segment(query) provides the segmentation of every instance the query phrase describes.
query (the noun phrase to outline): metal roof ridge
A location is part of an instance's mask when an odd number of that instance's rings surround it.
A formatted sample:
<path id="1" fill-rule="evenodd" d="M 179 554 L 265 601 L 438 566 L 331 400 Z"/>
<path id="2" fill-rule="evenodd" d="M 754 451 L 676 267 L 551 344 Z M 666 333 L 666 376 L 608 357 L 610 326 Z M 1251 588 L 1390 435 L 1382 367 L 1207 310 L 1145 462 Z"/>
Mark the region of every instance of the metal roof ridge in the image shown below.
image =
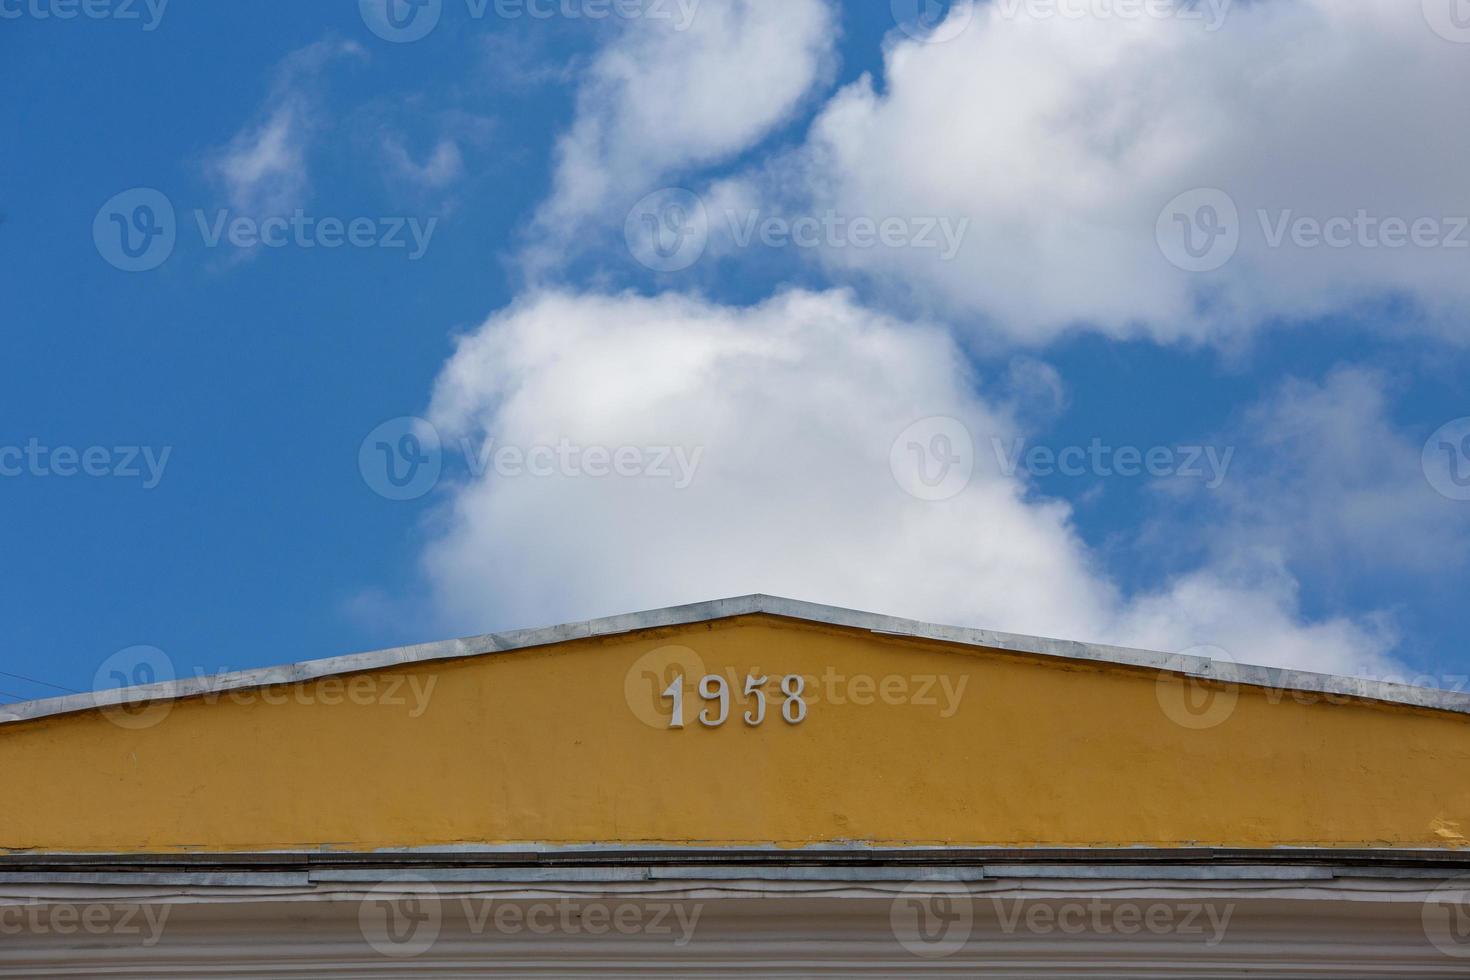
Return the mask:
<path id="1" fill-rule="evenodd" d="M 1201 657 L 931 623 L 764 594 L 752 594 L 556 625 L 405 646 L 277 666 L 22 702 L 0 707 L 0 726 L 111 706 L 169 700 L 308 681 L 326 677 L 439 661 L 470 658 L 576 640 L 701 623 L 757 614 L 901 637 L 915 638 L 1042 657 L 1153 670 L 1279 691 L 1346 697 L 1470 715 L 1470 694 L 1360 678 L 1219 661 Z"/>

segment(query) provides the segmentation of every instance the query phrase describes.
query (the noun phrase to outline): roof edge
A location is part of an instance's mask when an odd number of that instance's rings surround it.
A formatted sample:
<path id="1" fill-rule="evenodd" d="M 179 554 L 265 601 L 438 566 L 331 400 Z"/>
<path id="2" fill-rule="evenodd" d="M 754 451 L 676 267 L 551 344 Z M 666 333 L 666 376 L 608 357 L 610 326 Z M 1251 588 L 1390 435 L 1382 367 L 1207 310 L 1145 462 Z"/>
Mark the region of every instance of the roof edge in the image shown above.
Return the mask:
<path id="1" fill-rule="evenodd" d="M 94 853 L 0 852 L 0 873 L 145 873 L 203 869 L 215 872 L 321 871 L 338 869 L 493 868 L 688 867 L 795 866 L 1053 866 L 1078 865 L 1102 867 L 1298 866 L 1352 868 L 1394 868 L 1412 872 L 1452 869 L 1461 874 L 1470 866 L 1470 849 L 1440 848 L 1282 845 L 1277 847 L 1241 847 L 1206 845 L 1158 846 L 999 846 L 828 842 L 797 847 L 693 844 L 540 844 L 468 845 L 394 848 L 357 852 L 325 848 L 258 852 L 213 852 L 205 851 Z"/>
<path id="2" fill-rule="evenodd" d="M 1366 679 L 1228 662 L 1194 656 L 943 625 L 760 594 L 754 594 L 583 621 L 340 656 L 292 664 L 23 702 L 0 707 L 0 726 L 105 707 L 136 704 L 304 682 L 332 676 L 417 664 L 490 655 L 572 641 L 760 614 L 899 637 L 914 638 L 1062 660 L 1147 669 L 1290 693 L 1349 698 L 1470 715 L 1470 694 Z"/>

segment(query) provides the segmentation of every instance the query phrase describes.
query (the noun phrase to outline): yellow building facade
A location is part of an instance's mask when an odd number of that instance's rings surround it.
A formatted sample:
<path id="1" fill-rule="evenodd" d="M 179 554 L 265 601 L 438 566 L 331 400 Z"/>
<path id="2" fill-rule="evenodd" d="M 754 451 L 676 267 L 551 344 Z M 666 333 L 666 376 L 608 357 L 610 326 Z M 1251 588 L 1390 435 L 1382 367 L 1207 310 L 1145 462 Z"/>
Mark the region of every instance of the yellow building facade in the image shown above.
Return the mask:
<path id="1" fill-rule="evenodd" d="M 1157 653 L 960 629 L 757 596 L 583 623 L 13 706 L 0 712 L 0 763 L 10 803 L 0 810 L 0 976 L 144 970 L 148 975 L 369 975 L 606 972 L 1003 972 L 1007 975 L 1324 975 L 1470 976 L 1470 700 L 1459 694 Z M 61 909 L 100 924 L 65 932 L 55 919 Z M 121 931 L 119 907 L 133 908 L 138 934 Z"/>

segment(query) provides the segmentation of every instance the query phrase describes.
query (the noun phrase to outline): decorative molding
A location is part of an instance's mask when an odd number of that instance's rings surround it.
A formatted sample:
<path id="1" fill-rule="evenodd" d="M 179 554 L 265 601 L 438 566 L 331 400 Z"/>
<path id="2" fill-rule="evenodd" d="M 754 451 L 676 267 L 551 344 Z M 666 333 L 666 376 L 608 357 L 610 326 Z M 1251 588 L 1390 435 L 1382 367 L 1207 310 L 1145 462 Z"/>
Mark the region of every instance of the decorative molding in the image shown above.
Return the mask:
<path id="1" fill-rule="evenodd" d="M 681 893 L 650 892 L 645 884 L 525 889 L 429 886 L 408 882 L 392 893 L 337 884 L 306 889 L 81 889 L 61 886 L 24 898 L 27 907 L 136 902 L 171 910 L 149 946 L 142 936 L 63 935 L 41 929 L 0 937 L 0 977 L 69 976 L 223 977 L 587 976 L 819 976 L 1158 977 L 1465 977 L 1470 965 L 1431 943 L 1421 923 L 1421 908 L 1432 892 L 1427 882 L 1176 882 L 1079 879 L 977 883 L 965 886 L 971 913 L 960 941 L 943 956 L 918 956 L 919 947 L 894 924 L 895 898 L 927 895 L 894 883 L 833 893 L 815 882 L 741 882 L 687 881 Z M 364 903 L 409 895 L 436 902 L 433 936 L 415 956 L 384 955 L 362 918 Z M 658 908 L 682 902 L 684 926 L 622 935 L 593 921 L 589 909 L 614 910 L 634 902 Z M 531 910 L 571 902 L 547 931 L 497 925 L 495 910 L 515 907 L 514 923 L 535 921 Z M 1176 914 L 1169 929 L 1139 927 L 1150 908 L 1211 911 L 1187 920 Z M 9 888 L 0 889 L 0 910 L 13 907 Z"/>

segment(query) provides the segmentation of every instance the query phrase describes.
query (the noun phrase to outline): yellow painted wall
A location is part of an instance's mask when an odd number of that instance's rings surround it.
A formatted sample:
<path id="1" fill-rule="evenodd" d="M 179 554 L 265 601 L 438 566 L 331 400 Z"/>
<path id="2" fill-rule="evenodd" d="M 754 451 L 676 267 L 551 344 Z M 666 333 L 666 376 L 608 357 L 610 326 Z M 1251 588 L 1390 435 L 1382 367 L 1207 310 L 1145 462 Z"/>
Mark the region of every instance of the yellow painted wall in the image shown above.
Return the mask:
<path id="1" fill-rule="evenodd" d="M 179 702 L 126 715 L 96 711 L 0 727 L 0 848 L 51 851 L 132 851 L 372 848 L 512 842 L 808 843 L 852 840 L 899 844 L 1036 845 L 1335 845 L 1460 846 L 1470 821 L 1470 719 L 1458 715 L 1357 702 L 1304 704 L 1246 687 L 1190 709 L 1185 681 L 1141 670 L 1073 664 L 755 617 L 321 681 L 263 694 Z M 782 721 L 777 694 L 760 728 L 743 724 L 744 700 L 734 696 L 728 723 L 710 730 L 693 719 L 703 704 L 688 677 L 683 731 L 663 728 L 669 709 L 656 695 L 688 650 L 713 671 L 761 672 L 810 675 L 807 719 L 797 727 Z M 964 692 L 947 718 L 941 677 Z M 935 704 L 911 703 L 927 682 Z M 845 704 L 827 702 L 834 675 Z"/>

